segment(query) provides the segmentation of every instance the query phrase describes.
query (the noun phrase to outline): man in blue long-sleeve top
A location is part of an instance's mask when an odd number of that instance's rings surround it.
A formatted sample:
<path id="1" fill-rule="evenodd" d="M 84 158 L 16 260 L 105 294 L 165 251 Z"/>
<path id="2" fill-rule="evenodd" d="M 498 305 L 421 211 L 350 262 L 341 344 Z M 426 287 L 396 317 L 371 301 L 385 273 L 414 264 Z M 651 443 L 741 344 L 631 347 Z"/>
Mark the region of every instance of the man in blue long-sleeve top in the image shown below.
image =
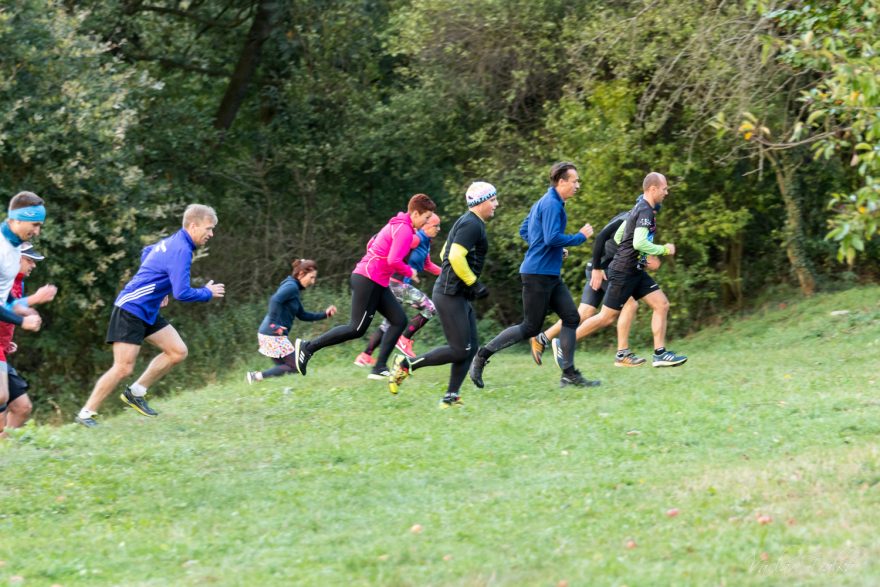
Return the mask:
<path id="1" fill-rule="evenodd" d="M 218 218 L 212 207 L 191 203 L 184 212 L 183 227 L 173 235 L 145 248 L 142 253 L 140 268 L 116 298 L 110 320 L 106 342 L 113 345 L 114 364 L 97 382 L 88 400 L 76 418 L 76 422 L 88 427 L 96 426 L 97 409 L 106 397 L 132 372 L 142 344 L 146 340 L 161 350 L 138 379 L 120 395 L 123 402 L 144 416 L 156 416 L 157 412 L 146 403 L 145 396 L 148 388 L 166 374 L 173 366 L 186 358 L 188 351 L 178 332 L 158 311 L 168 303 L 169 295 L 182 302 L 205 302 L 224 296 L 225 286 L 209 281 L 205 287 L 193 288 L 190 283 L 190 271 L 193 253 L 196 247 L 205 245 L 212 236 Z"/>
<path id="2" fill-rule="evenodd" d="M 561 365 L 563 372 L 560 385 L 591 386 L 599 382 L 586 380 L 574 366 L 575 330 L 579 324 L 579 314 L 572 298 L 560 275 L 566 247 L 581 245 L 594 233 L 592 227 L 587 223 L 575 234 L 565 234 L 567 220 L 564 203 L 578 191 L 580 184 L 577 169 L 571 162 L 559 162 L 552 167 L 550 173 L 551 187 L 531 208 L 520 228 L 520 235 L 529 245 L 520 270 L 523 305 L 523 322 L 506 329 L 485 345 L 479 349 L 471 364 L 469 374 L 476 387 L 483 387 L 482 373 L 489 359 L 494 353 L 540 333 L 548 309 L 553 310 L 563 321 L 559 337 L 563 354 Z"/>

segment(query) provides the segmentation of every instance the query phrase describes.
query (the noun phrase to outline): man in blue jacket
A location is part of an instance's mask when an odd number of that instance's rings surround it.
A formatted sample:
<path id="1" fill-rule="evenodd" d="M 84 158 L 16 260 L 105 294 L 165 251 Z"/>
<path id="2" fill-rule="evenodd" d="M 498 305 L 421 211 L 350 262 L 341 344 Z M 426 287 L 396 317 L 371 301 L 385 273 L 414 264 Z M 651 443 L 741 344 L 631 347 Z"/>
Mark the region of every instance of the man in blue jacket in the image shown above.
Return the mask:
<path id="1" fill-rule="evenodd" d="M 97 382 L 87 402 L 74 420 L 87 427 L 96 427 L 97 410 L 105 398 L 132 372 L 142 344 L 146 340 L 161 350 L 138 379 L 121 394 L 122 401 L 143 415 L 153 417 L 159 415 L 147 403 L 145 396 L 148 388 L 166 374 L 173 366 L 186 358 L 188 351 L 178 332 L 158 311 L 168 303 L 169 295 L 182 302 L 205 302 L 224 296 L 225 286 L 209 281 L 203 288 L 193 288 L 190 284 L 190 271 L 193 253 L 196 247 L 205 245 L 212 236 L 218 218 L 212 207 L 192 203 L 186 208 L 183 218 L 183 228 L 171 236 L 145 248 L 142 253 L 140 268 L 116 298 L 110 320 L 106 342 L 113 345 L 114 364 Z"/>
<path id="2" fill-rule="evenodd" d="M 520 270 L 522 284 L 523 322 L 508 328 L 478 350 L 471 364 L 469 374 L 476 387 L 483 387 L 482 373 L 489 359 L 494 353 L 534 336 L 541 331 L 548 308 L 552 309 L 562 320 L 562 328 L 559 337 L 563 354 L 561 365 L 563 372 L 560 383 L 562 387 L 572 385 L 581 387 L 599 385 L 597 381 L 587 381 L 574 366 L 575 330 L 579 324 L 579 314 L 569 291 L 560 277 L 565 248 L 582 244 L 594 233 L 592 227 L 587 223 L 575 234 L 565 234 L 567 222 L 565 202 L 576 194 L 580 186 L 577 169 L 571 162 L 559 162 L 552 167 L 550 173 L 551 187 L 532 207 L 520 227 L 520 235 L 529 245 Z"/>

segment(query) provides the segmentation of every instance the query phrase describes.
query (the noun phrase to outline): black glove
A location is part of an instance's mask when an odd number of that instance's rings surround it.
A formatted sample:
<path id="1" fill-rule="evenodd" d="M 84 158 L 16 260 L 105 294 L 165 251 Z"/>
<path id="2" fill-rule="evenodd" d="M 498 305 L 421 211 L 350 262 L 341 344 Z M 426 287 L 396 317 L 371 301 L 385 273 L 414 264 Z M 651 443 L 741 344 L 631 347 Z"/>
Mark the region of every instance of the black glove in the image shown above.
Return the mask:
<path id="1" fill-rule="evenodd" d="M 477 281 L 472 285 L 468 287 L 467 292 L 467 298 L 470 300 L 478 300 L 486 297 L 489 295 L 489 291 L 487 287 L 481 282 Z"/>

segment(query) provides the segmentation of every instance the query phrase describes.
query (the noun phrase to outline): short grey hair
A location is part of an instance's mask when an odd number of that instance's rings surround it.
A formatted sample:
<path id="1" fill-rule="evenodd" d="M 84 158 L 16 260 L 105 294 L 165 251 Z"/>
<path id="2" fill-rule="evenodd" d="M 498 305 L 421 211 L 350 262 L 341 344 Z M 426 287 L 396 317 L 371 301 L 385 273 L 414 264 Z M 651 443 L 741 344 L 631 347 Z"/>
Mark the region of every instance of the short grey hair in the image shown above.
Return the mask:
<path id="1" fill-rule="evenodd" d="M 183 216 L 182 226 L 185 228 L 192 223 L 199 223 L 207 219 L 211 219 L 215 223 L 217 223 L 218 219 L 216 212 L 212 207 L 200 204 L 189 204 L 186 209 Z"/>

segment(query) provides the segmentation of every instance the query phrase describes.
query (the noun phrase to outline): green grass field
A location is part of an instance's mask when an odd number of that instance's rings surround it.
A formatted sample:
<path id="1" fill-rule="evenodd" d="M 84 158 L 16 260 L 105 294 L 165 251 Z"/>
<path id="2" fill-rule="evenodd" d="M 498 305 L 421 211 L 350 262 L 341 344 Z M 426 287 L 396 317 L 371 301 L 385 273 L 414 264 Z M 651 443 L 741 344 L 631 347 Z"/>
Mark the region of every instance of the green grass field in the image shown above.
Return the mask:
<path id="1" fill-rule="evenodd" d="M 871 585 L 880 580 L 880 287 L 864 287 L 774 308 L 671 344 L 691 360 L 679 369 L 615 369 L 607 349 L 583 346 L 577 360 L 584 373 L 604 380 L 597 390 L 560 390 L 553 362 L 537 368 L 522 347 L 498 355 L 485 370 L 486 390 L 465 383 L 463 409 L 437 410 L 448 368 L 421 369 L 396 398 L 350 363 L 358 344 L 345 347 L 346 354 L 320 353 L 310 364 L 308 378 L 293 376 L 248 387 L 243 376 L 153 402 L 162 415 L 152 421 L 129 412 L 104 420 L 102 428 L 29 426 L 0 446 L 3 469 L 0 514 L 0 585 L 549 585 Z M 251 367 L 263 365 L 255 353 Z"/>

